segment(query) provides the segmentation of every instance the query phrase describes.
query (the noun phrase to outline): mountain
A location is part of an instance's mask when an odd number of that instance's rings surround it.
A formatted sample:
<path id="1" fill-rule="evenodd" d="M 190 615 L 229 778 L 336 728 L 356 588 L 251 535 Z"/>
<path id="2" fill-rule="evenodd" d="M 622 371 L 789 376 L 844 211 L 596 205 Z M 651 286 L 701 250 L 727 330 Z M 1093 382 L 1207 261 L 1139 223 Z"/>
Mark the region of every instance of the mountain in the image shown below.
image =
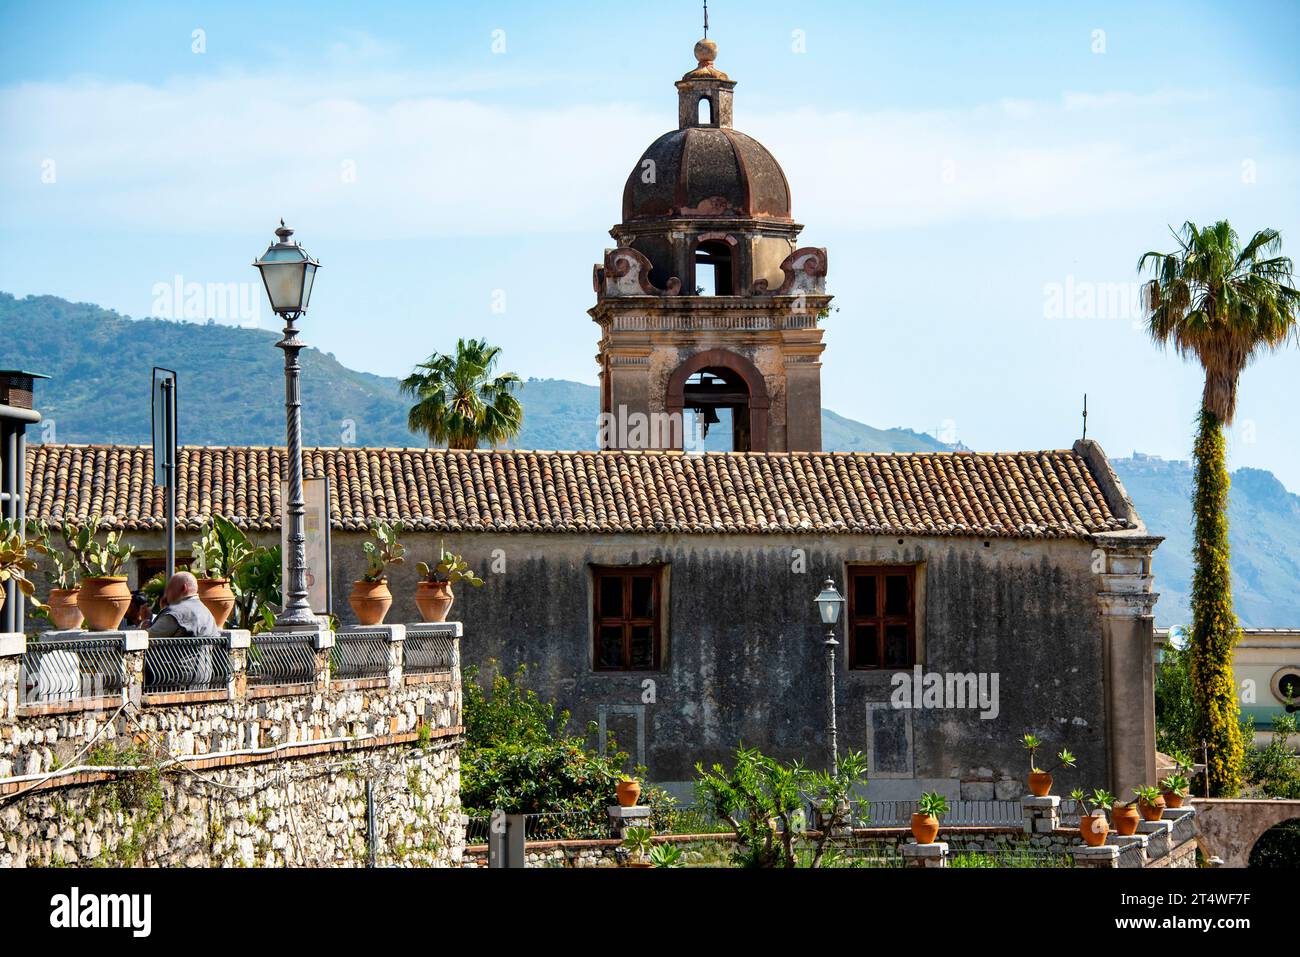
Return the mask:
<path id="1" fill-rule="evenodd" d="M 31 436 L 32 441 L 136 444 L 149 442 L 149 369 L 156 364 L 179 372 L 179 434 L 186 444 L 274 445 L 283 443 L 283 361 L 273 332 L 215 324 L 131 319 L 93 305 L 44 296 L 19 299 L 0 292 L 0 330 L 6 350 L 0 365 L 50 374 L 37 388 L 37 403 L 46 420 Z M 1263 627 L 1300 625 L 1300 500 L 1267 471 L 1242 469 L 1233 474 L 1230 498 L 1231 541 L 1236 610 L 1243 623 Z M 399 395 L 397 380 L 348 369 L 331 355 L 309 348 L 303 352 L 304 441 L 312 445 L 420 446 L 425 443 L 405 428 L 408 401 Z M 1155 557 L 1154 569 L 1161 598 L 1155 609 L 1158 624 L 1169 625 L 1187 622 L 1191 572 L 1191 465 L 1137 454 L 1111 460 L 1152 533 L 1167 537 Z M 528 379 L 521 390 L 526 419 L 516 447 L 572 450 L 596 447 L 598 388 L 564 380 Z M 932 451 L 953 448 L 928 435 L 903 428 L 876 429 L 823 409 L 823 447 L 837 451 Z M 705 447 L 718 447 L 726 433 L 723 427 L 711 431 Z M 265 401 L 247 402 L 250 395 L 265 397 Z"/>
<path id="2" fill-rule="evenodd" d="M 1296 627 L 1300 622 L 1300 498 L 1289 492 L 1271 472 L 1244 467 L 1232 473 L 1229 495 L 1229 529 L 1234 608 L 1243 625 L 1258 627 Z M 1190 622 L 1189 600 L 1192 571 L 1192 466 L 1186 461 L 1169 461 L 1136 453 L 1133 457 L 1110 460 L 1151 532 L 1166 537 L 1154 555 L 1153 572 L 1160 597 L 1155 610 L 1157 623 L 1163 626 L 1183 624 Z"/>
<path id="3" fill-rule="evenodd" d="M 160 366 L 178 372 L 178 433 L 183 444 L 271 445 L 284 443 L 282 354 L 274 348 L 277 333 L 228 325 L 151 319 L 134 320 L 97 306 L 48 296 L 15 297 L 0 292 L 0 325 L 6 345 L 2 365 L 52 376 L 38 386 L 39 406 L 47 422 L 33 441 L 138 444 L 150 441 L 150 368 Z M 397 379 L 351 370 L 326 353 L 310 347 L 302 352 L 303 428 L 306 445 L 422 446 L 425 441 L 405 428 L 409 401 L 399 394 Z M 564 380 L 529 379 L 523 385 L 524 427 L 514 447 L 570 450 L 595 449 L 597 440 L 598 387 Z M 868 451 L 942 450 L 949 447 L 929 436 L 904 429 L 876 429 L 826 411 L 822 415 L 829 448 Z M 722 431 L 714 429 L 705 447 L 721 449 Z M 268 397 L 266 402 L 248 403 L 249 395 Z"/>

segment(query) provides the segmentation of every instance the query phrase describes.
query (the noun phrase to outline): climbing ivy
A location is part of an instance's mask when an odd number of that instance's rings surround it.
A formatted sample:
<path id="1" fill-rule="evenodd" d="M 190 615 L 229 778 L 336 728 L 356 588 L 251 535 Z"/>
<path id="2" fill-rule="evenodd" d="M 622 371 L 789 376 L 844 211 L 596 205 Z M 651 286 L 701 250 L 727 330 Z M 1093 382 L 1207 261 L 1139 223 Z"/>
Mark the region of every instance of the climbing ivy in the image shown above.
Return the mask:
<path id="1" fill-rule="evenodd" d="M 1199 416 L 1195 449 L 1194 494 L 1194 571 L 1192 587 L 1191 679 L 1193 698 L 1197 708 L 1196 735 L 1206 745 L 1207 773 L 1212 797 L 1235 797 L 1241 789 L 1244 753 L 1239 704 L 1232 670 L 1233 650 L 1241 634 L 1232 604 L 1228 532 L 1228 500 L 1229 478 L 1226 466 L 1226 448 L 1221 423 L 1214 414 L 1203 408 Z"/>

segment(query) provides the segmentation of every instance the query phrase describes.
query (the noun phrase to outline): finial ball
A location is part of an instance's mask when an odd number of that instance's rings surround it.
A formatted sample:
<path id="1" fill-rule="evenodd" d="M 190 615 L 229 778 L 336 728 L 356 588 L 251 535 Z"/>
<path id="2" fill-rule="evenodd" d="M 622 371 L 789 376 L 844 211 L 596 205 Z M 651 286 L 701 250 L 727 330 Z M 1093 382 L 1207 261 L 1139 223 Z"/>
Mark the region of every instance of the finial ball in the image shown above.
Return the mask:
<path id="1" fill-rule="evenodd" d="M 707 66 L 712 64 L 716 58 L 717 52 L 717 44 L 712 40 L 705 38 L 696 43 L 694 49 L 694 55 L 700 66 Z"/>

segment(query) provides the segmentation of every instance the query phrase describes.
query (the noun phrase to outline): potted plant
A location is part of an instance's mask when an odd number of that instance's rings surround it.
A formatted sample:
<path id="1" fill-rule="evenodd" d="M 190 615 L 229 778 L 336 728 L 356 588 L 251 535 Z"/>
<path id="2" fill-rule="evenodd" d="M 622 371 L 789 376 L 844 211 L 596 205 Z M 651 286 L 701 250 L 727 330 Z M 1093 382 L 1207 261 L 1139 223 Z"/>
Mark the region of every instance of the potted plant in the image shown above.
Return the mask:
<path id="1" fill-rule="evenodd" d="M 43 550 L 41 544 L 37 539 L 29 538 L 23 526 L 14 519 L 0 519 L 0 586 L 9 581 L 14 582 L 20 594 L 24 596 L 38 608 L 42 607 L 39 601 L 35 599 L 35 587 L 27 576 L 38 567 L 31 553 Z M 5 603 L 4 591 L 0 587 L 0 608 Z"/>
<path id="2" fill-rule="evenodd" d="M 44 612 L 57 630 L 74 630 L 81 626 L 84 617 L 77 605 L 79 589 L 77 563 L 69 553 L 55 546 L 51 529 L 46 522 L 29 521 L 29 530 L 39 542 L 38 550 L 48 558 L 46 576 L 51 586 Z M 65 524 L 62 531 L 65 537 L 69 534 L 69 527 Z"/>
<path id="3" fill-rule="evenodd" d="M 638 868 L 649 868 L 655 865 L 647 858 L 651 845 L 652 832 L 650 828 L 644 827 L 630 827 L 624 833 L 624 845 L 632 853 L 627 866 Z"/>
<path id="4" fill-rule="evenodd" d="M 681 847 L 675 844 L 662 843 L 656 845 L 651 849 L 649 857 L 652 866 L 658 868 L 680 868 L 685 866 L 684 855 Z"/>
<path id="5" fill-rule="evenodd" d="M 1022 746 L 1030 753 L 1030 772 L 1027 783 L 1033 796 L 1042 797 L 1049 795 L 1053 782 L 1052 772 L 1060 768 L 1075 768 L 1076 758 L 1068 749 L 1062 749 L 1057 755 L 1057 762 L 1045 771 L 1036 764 L 1036 753 L 1042 746 L 1042 741 L 1035 736 L 1027 733 L 1021 739 Z"/>
<path id="6" fill-rule="evenodd" d="M 113 631 L 118 628 L 131 600 L 127 577 L 119 573 L 133 552 L 133 547 L 123 542 L 118 531 L 107 531 L 102 542 L 97 537 L 103 522 L 97 513 L 84 524 L 78 526 L 65 521 L 64 534 L 69 553 L 77 564 L 81 579 L 76 603 L 90 631 Z"/>
<path id="7" fill-rule="evenodd" d="M 404 564 L 404 546 L 399 543 L 398 537 L 402 529 L 401 523 L 394 524 L 379 522 L 370 527 L 371 538 L 364 542 L 362 547 L 367 561 L 367 567 L 361 578 L 354 582 L 349 601 L 360 625 L 369 626 L 381 624 L 392 605 L 393 598 L 387 582 L 386 571 L 389 565 Z"/>
<path id="8" fill-rule="evenodd" d="M 1167 776 L 1160 781 L 1161 793 L 1167 808 L 1181 808 L 1189 789 L 1189 780 L 1184 774 L 1176 772 Z"/>
<path id="9" fill-rule="evenodd" d="M 1166 806 L 1165 801 L 1159 788 L 1152 786 L 1145 785 L 1134 789 L 1137 800 L 1137 806 L 1142 818 L 1147 821 L 1157 821 L 1161 819 Z"/>
<path id="10" fill-rule="evenodd" d="M 625 807 L 631 807 L 636 805 L 640 795 L 641 787 L 638 779 L 631 775 L 620 774 L 616 783 L 616 794 L 619 805 Z"/>
<path id="11" fill-rule="evenodd" d="M 1132 801 L 1124 802 L 1116 800 L 1113 804 L 1111 811 L 1112 822 L 1118 835 L 1125 836 L 1130 836 L 1136 833 L 1137 827 L 1141 819 L 1138 808 L 1136 799 Z"/>
<path id="12" fill-rule="evenodd" d="M 937 792 L 924 792 L 918 802 L 918 809 L 911 817 L 911 830 L 917 844 L 930 844 L 934 842 L 939 830 L 939 819 L 948 813 L 949 808 L 946 798 Z"/>
<path id="13" fill-rule="evenodd" d="M 1080 788 L 1071 792 L 1071 796 L 1076 802 L 1080 811 L 1080 836 L 1088 846 L 1099 846 L 1103 844 L 1109 831 L 1109 825 L 1105 812 L 1114 805 L 1114 796 L 1101 789 L 1095 789 L 1089 799 Z"/>
<path id="14" fill-rule="evenodd" d="M 447 552 L 440 541 L 438 562 L 432 567 L 423 562 L 416 563 L 421 580 L 416 591 L 416 602 L 424 619 L 431 622 L 445 622 L 454 599 L 452 585 L 461 581 L 480 588 L 483 584 L 460 555 Z"/>
<path id="15" fill-rule="evenodd" d="M 212 615 L 219 629 L 224 626 L 236 604 L 237 597 L 231 585 L 232 581 L 246 562 L 251 558 L 255 550 L 246 535 L 227 519 L 215 513 L 201 528 L 199 541 L 192 542 L 190 572 L 196 576 L 199 599 Z"/>

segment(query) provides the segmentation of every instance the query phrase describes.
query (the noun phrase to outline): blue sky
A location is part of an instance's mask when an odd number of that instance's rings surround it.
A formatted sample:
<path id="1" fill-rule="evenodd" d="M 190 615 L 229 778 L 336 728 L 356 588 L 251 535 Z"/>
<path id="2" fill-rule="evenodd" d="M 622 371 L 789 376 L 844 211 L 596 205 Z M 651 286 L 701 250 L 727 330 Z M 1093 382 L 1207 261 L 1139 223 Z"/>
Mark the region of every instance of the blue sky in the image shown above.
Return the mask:
<path id="1" fill-rule="evenodd" d="M 136 316 L 167 313 L 175 279 L 207 289 L 257 281 L 249 265 L 282 214 L 324 265 L 304 334 L 349 366 L 392 375 L 465 333 L 503 344 L 507 366 L 522 374 L 595 381 L 591 275 L 618 217 L 623 182 L 645 146 L 676 123 L 674 80 L 689 68 L 700 25 L 699 4 L 320 3 L 303 6 L 122 3 L 0 6 L 0 289 L 90 301 Z M 1131 302 L 1139 253 L 1171 246 L 1167 225 L 1228 217 L 1242 232 L 1273 225 L 1300 257 L 1300 71 L 1294 53 L 1300 4 L 764 3 L 715 0 L 710 12 L 719 65 L 737 80 L 735 126 L 763 141 L 786 168 L 805 244 L 827 247 L 837 311 L 826 324 L 824 404 L 869 424 L 937 431 L 977 449 L 1065 448 L 1078 436 L 1081 394 L 1089 393 L 1089 430 L 1114 457 L 1137 450 L 1185 459 L 1201 385 L 1199 370 L 1148 345 Z M 1299 349 L 1262 359 L 1243 376 L 1231 464 L 1269 468 L 1300 491 Z M 217 319 L 272 325 L 267 307 Z"/>

